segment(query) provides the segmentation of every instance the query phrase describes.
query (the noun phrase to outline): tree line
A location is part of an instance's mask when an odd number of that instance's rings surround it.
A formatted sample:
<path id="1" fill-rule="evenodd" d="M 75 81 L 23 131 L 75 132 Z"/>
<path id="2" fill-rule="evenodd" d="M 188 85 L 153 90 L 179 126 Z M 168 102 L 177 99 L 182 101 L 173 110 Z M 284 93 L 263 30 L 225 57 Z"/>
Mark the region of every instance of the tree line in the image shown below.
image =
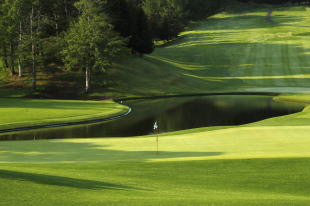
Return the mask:
<path id="1" fill-rule="evenodd" d="M 26 67 L 29 74 L 29 68 L 32 78 L 32 87 L 35 92 L 37 85 L 37 68 L 52 64 L 62 65 L 64 69 L 72 70 L 79 69 L 85 71 L 86 87 L 86 93 L 89 89 L 91 72 L 95 70 L 105 71 L 119 55 L 140 55 L 151 53 L 154 49 L 154 41 L 159 40 L 167 41 L 175 38 L 182 31 L 188 20 L 202 18 L 214 13 L 220 8 L 220 1 L 216 0 L 93 0 L 0 0 L 0 54 L 3 64 L 3 69 L 10 71 L 11 75 L 23 76 Z"/>
<path id="2" fill-rule="evenodd" d="M 304 4 L 309 4 L 310 2 L 310 0 L 240 0 L 238 1 L 245 2 L 252 2 L 259 3 L 274 4 L 282 4 L 286 3 L 301 4 L 301 5 Z"/>
<path id="3" fill-rule="evenodd" d="M 21 77 L 26 72 L 31 74 L 33 92 L 37 89 L 37 68 L 46 68 L 47 65 L 54 64 L 60 65 L 65 70 L 83 70 L 85 77 L 85 91 L 89 92 L 92 72 L 96 70 L 105 72 L 109 69 L 114 61 L 122 55 L 136 55 L 140 56 L 151 53 L 155 47 L 155 42 L 160 40 L 167 41 L 176 38 L 190 20 L 198 20 L 209 16 L 217 12 L 226 5 L 229 0 L 0 0 L 0 55 L 3 65 L 3 69 L 14 75 Z"/>

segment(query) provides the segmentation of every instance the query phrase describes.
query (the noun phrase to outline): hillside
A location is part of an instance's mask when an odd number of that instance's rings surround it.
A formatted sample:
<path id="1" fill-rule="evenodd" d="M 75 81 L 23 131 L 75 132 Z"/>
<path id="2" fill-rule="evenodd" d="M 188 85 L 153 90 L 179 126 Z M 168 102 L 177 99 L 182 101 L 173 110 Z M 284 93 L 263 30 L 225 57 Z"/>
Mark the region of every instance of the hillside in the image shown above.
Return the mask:
<path id="1" fill-rule="evenodd" d="M 134 57 L 120 64 L 114 74 L 117 78 L 110 90 L 109 96 L 143 96 L 169 94 L 184 94 L 231 91 L 265 91 L 288 92 L 304 92 L 309 90 L 310 66 L 309 50 L 310 46 L 310 28 L 308 24 L 310 17 L 308 8 L 300 7 L 291 8 L 275 9 L 272 14 L 272 21 L 267 17 L 269 9 L 263 9 L 259 11 L 239 14 L 218 14 L 207 20 L 197 23 L 181 34 L 179 39 L 157 48 L 153 54 L 142 58 Z"/>

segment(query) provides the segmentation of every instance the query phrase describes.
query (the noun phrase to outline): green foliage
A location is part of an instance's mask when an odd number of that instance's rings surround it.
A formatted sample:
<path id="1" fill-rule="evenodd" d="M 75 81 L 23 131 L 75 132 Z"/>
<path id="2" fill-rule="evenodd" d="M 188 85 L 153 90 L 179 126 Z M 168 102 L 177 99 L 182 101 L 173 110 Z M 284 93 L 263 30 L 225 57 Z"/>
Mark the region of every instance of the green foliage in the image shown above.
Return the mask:
<path id="1" fill-rule="evenodd" d="M 141 7 L 141 3 L 137 1 L 129 0 L 108 0 L 106 10 L 112 18 L 112 23 L 114 26 L 116 31 L 120 33 L 120 35 L 128 39 L 128 47 L 132 49 L 133 54 L 137 53 L 142 54 L 149 53 L 153 52 L 154 48 L 153 37 L 151 28 L 148 20 L 145 13 Z"/>
<path id="2" fill-rule="evenodd" d="M 180 1 L 162 0 L 158 1 L 150 0 L 145 0 L 143 3 L 143 8 L 145 12 L 148 17 L 149 23 L 151 26 L 153 35 L 155 39 L 166 40 L 170 40 L 177 37 L 178 34 L 182 31 L 184 24 L 185 11 L 183 7 L 185 2 Z"/>
<path id="3" fill-rule="evenodd" d="M 68 69 L 73 69 L 78 66 L 82 68 L 86 71 L 86 76 L 92 70 L 100 70 L 105 71 L 106 68 L 112 64 L 112 60 L 123 51 L 124 40 L 115 33 L 112 26 L 108 21 L 108 17 L 98 12 L 98 9 L 101 5 L 89 0 L 81 0 L 75 4 L 80 13 L 78 20 L 71 26 L 65 36 L 66 48 L 63 50 L 64 60 Z M 86 85 L 87 83 L 89 77 L 86 77 Z M 87 87 L 85 91 L 89 91 Z"/>

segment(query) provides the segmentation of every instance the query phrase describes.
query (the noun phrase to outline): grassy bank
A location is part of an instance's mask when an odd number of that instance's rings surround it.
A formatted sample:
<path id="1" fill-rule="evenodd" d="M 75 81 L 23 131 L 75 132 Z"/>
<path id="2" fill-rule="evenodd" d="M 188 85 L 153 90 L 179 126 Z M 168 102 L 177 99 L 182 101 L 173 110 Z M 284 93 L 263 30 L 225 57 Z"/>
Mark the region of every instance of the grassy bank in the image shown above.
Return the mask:
<path id="1" fill-rule="evenodd" d="M 0 130 L 12 129 L 16 128 L 34 126 L 54 124 L 68 123 L 106 118 L 122 114 L 128 111 L 127 107 L 116 103 L 112 101 L 79 101 L 57 100 L 47 100 L 12 98 L 0 98 Z"/>

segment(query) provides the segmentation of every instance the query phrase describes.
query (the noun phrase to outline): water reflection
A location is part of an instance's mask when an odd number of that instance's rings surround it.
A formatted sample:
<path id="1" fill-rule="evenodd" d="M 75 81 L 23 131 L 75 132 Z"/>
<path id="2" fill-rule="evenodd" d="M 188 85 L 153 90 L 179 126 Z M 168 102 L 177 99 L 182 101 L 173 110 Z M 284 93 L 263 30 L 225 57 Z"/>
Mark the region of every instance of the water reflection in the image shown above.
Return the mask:
<path id="1" fill-rule="evenodd" d="M 290 114 L 301 111 L 305 106 L 293 103 L 273 102 L 272 97 L 260 96 L 206 96 L 204 97 L 188 97 L 150 100 L 141 100 L 129 101 L 124 103 L 132 108 L 132 113 L 121 119 L 110 121 L 108 122 L 58 128 L 41 129 L 24 132 L 12 133 L 0 136 L 0 140 L 23 140 L 38 139 L 73 138 L 116 137 L 123 137 L 145 135 L 152 133 L 154 124 L 157 120 L 159 128 L 158 132 L 167 132 L 209 126 L 218 126 L 239 125 L 257 121 L 272 117 Z"/>

